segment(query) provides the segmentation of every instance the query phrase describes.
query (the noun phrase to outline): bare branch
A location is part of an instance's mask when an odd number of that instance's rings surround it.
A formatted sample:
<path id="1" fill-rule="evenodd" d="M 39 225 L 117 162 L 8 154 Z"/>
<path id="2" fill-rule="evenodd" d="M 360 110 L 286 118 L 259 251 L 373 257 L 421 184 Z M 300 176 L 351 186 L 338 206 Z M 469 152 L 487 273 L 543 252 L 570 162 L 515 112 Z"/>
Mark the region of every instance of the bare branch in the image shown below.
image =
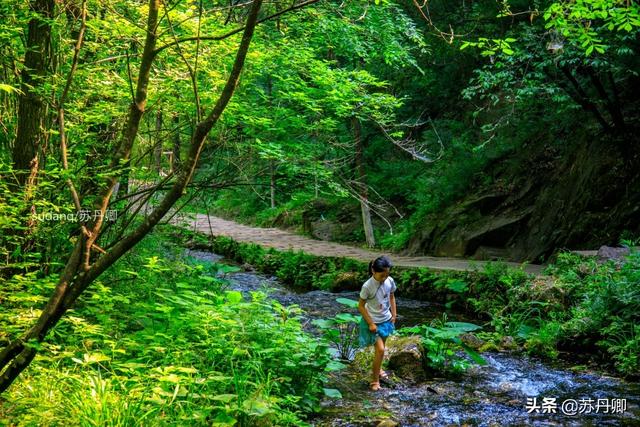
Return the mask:
<path id="1" fill-rule="evenodd" d="M 426 163 L 431 163 L 438 159 L 443 155 L 444 149 L 443 144 L 435 127 L 430 118 L 429 120 L 436 135 L 440 149 L 436 159 L 432 158 L 426 145 L 427 144 L 421 144 L 414 140 L 408 137 L 402 140 L 399 140 L 393 137 L 383 125 L 383 124 L 370 117 L 371 120 L 379 127 L 383 134 L 389 141 L 402 150 L 411 155 L 413 159 Z"/>

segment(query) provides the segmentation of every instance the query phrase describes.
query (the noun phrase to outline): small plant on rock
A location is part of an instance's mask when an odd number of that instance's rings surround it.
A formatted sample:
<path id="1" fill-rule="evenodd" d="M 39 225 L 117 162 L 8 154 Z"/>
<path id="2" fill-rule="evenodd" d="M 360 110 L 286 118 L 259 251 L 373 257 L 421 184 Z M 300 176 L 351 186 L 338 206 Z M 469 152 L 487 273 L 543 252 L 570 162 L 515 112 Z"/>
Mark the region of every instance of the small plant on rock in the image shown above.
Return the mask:
<path id="1" fill-rule="evenodd" d="M 471 323 L 447 321 L 447 316 L 443 315 L 442 319 L 434 320 L 430 326 L 422 325 L 401 329 L 400 334 L 417 334 L 421 336 L 422 340 L 420 349 L 425 370 L 434 374 L 448 376 L 461 374 L 469 368 L 471 364 L 468 360 L 460 355 L 461 350 L 465 352 L 472 361 L 480 365 L 488 363 L 475 351 L 462 342 L 460 336 L 465 333 L 478 330 L 482 327 Z"/>

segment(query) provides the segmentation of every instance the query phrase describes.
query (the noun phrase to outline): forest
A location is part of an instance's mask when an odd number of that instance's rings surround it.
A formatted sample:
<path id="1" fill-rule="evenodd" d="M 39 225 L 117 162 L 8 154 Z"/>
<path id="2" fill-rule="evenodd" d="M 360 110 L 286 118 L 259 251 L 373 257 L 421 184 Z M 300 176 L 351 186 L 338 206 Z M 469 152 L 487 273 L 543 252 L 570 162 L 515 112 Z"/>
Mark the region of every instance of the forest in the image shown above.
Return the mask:
<path id="1" fill-rule="evenodd" d="M 629 0 L 1 0 L 0 5 L 0 426 L 293 426 L 638 425 L 640 417 L 640 4 Z M 373 299 L 391 319 L 377 322 L 366 294 L 367 283 L 379 284 Z M 394 332 L 387 338 L 381 325 L 390 321 Z M 374 351 L 361 340 L 371 332 Z"/>

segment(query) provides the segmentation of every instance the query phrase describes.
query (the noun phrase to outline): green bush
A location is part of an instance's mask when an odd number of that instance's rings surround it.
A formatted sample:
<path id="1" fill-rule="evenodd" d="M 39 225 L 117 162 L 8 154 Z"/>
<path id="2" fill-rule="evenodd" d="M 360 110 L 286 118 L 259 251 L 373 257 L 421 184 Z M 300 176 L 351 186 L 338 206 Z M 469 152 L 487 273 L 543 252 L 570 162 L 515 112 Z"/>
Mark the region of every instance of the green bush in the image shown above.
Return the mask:
<path id="1" fill-rule="evenodd" d="M 580 286 L 579 296 L 575 305 L 572 309 L 570 318 L 565 323 L 566 332 L 563 338 L 589 346 L 596 344 L 610 356 L 617 370 L 624 375 L 636 376 L 640 375 L 639 345 L 638 332 L 640 321 L 640 253 L 634 249 L 621 265 L 610 261 L 585 270 L 584 263 L 569 265 L 561 276 L 563 281 L 572 287 Z"/>
<path id="2" fill-rule="evenodd" d="M 497 334 L 512 336 L 522 343 L 530 353 L 552 358 L 557 357 L 561 348 L 576 351 L 590 351 L 622 375 L 636 377 L 640 375 L 640 341 L 638 337 L 640 318 L 640 254 L 635 250 L 622 262 L 609 262 L 598 264 L 594 258 L 588 258 L 569 253 L 558 254 L 556 262 L 546 269 L 547 276 L 529 277 L 521 271 L 509 269 L 499 264 L 488 264 L 481 274 L 474 273 L 467 279 L 471 282 L 461 295 L 478 314 L 487 315 Z M 465 288 L 455 281 L 441 279 L 445 286 L 451 288 L 452 284 L 461 289 Z"/>
<path id="3" fill-rule="evenodd" d="M 472 364 L 458 353 L 464 351 L 474 363 L 486 366 L 486 361 L 475 351 L 461 341 L 460 336 L 465 333 L 479 330 L 481 327 L 471 323 L 447 321 L 447 316 L 443 315 L 442 319 L 435 319 L 429 326 L 423 325 L 400 329 L 399 334 L 403 335 L 416 334 L 421 337 L 420 351 L 424 368 L 426 372 L 436 376 L 458 376 L 468 369 Z"/>
<path id="4" fill-rule="evenodd" d="M 212 247 L 213 251 L 242 263 L 248 263 L 265 273 L 275 275 L 281 282 L 302 290 L 319 289 L 330 290 L 334 288 L 337 276 L 345 272 L 351 272 L 357 276 L 360 283 L 365 281 L 367 268 L 366 263 L 344 258 L 324 257 L 306 254 L 300 251 L 280 251 L 273 249 L 266 249 L 252 243 L 240 243 L 226 237 L 215 237 L 212 241 Z"/>
<path id="5" fill-rule="evenodd" d="M 305 414 L 318 409 L 331 359 L 327 344 L 303 331 L 299 319 L 300 309 L 285 307 L 256 291 L 247 301 L 240 292 L 226 290 L 228 285 L 215 274 L 228 268 L 213 264 L 184 259 L 182 250 L 153 235 L 144 240 L 133 254 L 128 255 L 109 271 L 102 281 L 91 288 L 74 311 L 67 316 L 43 345 L 41 355 L 7 392 L 7 403 L 0 404 L 0 424 L 36 425 L 44 414 L 51 425 L 102 425 L 117 426 L 140 425 L 238 425 L 244 426 L 303 425 Z M 0 301 L 16 296 L 8 310 L 3 302 L 0 331 L 14 331 L 16 323 L 38 314 L 30 312 L 33 300 L 43 298 L 32 291 L 39 289 L 44 293 L 51 284 L 27 277 L 15 279 L 10 287 L 0 289 Z M 156 257 L 161 252 L 166 258 Z"/>

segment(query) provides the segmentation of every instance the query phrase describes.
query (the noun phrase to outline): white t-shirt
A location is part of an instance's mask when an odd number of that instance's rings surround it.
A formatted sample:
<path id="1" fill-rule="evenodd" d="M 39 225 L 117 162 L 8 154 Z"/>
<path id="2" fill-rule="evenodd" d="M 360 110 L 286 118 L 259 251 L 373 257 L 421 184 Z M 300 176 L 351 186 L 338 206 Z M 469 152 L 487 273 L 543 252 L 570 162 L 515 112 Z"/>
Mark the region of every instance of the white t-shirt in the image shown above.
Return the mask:
<path id="1" fill-rule="evenodd" d="M 374 323 L 382 323 L 391 319 L 392 315 L 390 309 L 390 294 L 396 291 L 396 285 L 393 278 L 389 277 L 382 283 L 378 282 L 371 276 L 363 285 L 360 294 L 360 298 L 366 301 L 365 308 L 366 308 Z"/>

